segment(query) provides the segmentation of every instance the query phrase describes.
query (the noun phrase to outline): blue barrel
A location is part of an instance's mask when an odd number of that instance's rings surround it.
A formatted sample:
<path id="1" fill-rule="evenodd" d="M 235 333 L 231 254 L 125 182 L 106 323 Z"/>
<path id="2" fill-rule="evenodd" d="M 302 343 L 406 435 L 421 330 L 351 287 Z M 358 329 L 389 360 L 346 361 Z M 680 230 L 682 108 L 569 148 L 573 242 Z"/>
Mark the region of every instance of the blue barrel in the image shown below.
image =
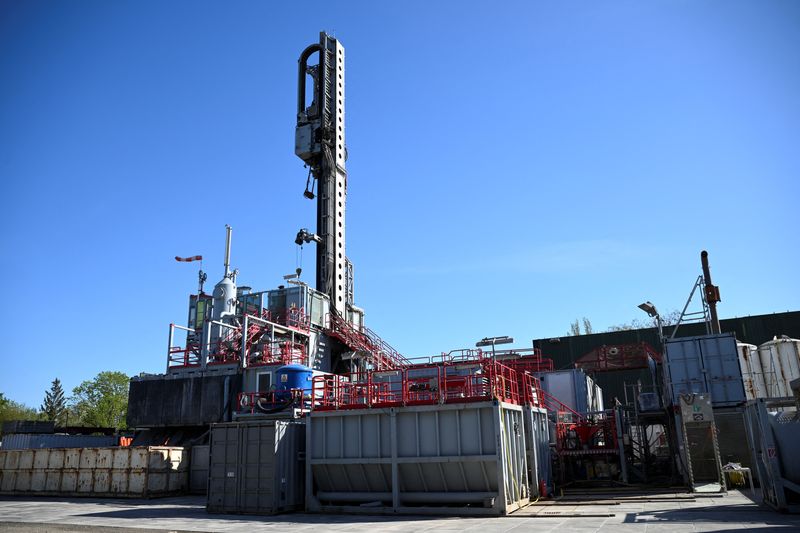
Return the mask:
<path id="1" fill-rule="evenodd" d="M 290 389 L 304 389 L 305 395 L 309 395 L 312 385 L 313 369 L 299 364 L 289 364 L 281 367 L 275 371 L 276 381 L 276 390 L 275 394 L 276 400 L 286 401 L 291 398 Z"/>

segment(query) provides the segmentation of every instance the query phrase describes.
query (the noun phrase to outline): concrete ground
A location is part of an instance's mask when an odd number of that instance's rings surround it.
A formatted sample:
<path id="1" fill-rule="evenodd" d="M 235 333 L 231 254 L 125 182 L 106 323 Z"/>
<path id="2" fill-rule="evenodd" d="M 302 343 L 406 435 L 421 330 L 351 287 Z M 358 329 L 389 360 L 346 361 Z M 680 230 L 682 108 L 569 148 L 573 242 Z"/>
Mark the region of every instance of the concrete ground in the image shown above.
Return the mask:
<path id="1" fill-rule="evenodd" d="M 760 533 L 772 531 L 800 531 L 800 515 L 780 514 L 755 503 L 740 492 L 733 491 L 724 496 L 693 497 L 687 494 L 609 495 L 591 495 L 591 501 L 573 496 L 556 501 L 534 504 L 507 517 L 495 518 L 468 518 L 295 514 L 273 516 L 215 515 L 205 513 L 205 497 L 187 497 L 144 500 L 80 499 L 16 497 L 0 497 L 0 532 L 43 532 L 142 533 L 146 531 L 202 531 L 225 532 L 282 531 L 325 533 L 329 531 L 366 532 L 386 531 L 407 532 L 411 531 L 477 533 L 568 531 L 633 532 L 659 532 L 730 531 L 747 529 Z"/>

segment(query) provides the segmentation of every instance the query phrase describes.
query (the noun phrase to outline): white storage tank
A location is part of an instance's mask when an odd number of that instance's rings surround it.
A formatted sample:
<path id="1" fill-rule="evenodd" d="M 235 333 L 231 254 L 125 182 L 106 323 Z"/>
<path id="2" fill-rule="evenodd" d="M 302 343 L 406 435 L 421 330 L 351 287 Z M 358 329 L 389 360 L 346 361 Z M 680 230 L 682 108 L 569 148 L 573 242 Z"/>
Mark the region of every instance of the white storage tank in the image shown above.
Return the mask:
<path id="1" fill-rule="evenodd" d="M 800 378 L 800 340 L 786 337 L 776 338 L 759 346 L 758 351 L 768 396 L 773 398 L 792 396 L 792 391 L 789 384 L 792 380 Z"/>
<path id="2" fill-rule="evenodd" d="M 768 397 L 767 389 L 761 364 L 760 356 L 756 345 L 737 342 L 737 348 L 744 386 L 747 400 Z"/>

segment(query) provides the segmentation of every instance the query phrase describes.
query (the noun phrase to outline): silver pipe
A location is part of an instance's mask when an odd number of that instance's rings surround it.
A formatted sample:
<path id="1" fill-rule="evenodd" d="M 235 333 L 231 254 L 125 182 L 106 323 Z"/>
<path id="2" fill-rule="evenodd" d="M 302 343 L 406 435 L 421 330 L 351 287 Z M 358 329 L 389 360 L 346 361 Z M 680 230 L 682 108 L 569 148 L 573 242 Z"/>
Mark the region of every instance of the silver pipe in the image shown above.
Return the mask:
<path id="1" fill-rule="evenodd" d="M 231 239 L 232 227 L 226 224 L 226 244 L 224 265 L 225 271 L 225 277 L 229 276 L 230 272 L 230 261 Z"/>
<path id="2" fill-rule="evenodd" d="M 236 329 L 239 327 L 237 326 L 218 321 L 210 320 L 209 323 L 215 325 L 216 325 L 230 329 Z"/>

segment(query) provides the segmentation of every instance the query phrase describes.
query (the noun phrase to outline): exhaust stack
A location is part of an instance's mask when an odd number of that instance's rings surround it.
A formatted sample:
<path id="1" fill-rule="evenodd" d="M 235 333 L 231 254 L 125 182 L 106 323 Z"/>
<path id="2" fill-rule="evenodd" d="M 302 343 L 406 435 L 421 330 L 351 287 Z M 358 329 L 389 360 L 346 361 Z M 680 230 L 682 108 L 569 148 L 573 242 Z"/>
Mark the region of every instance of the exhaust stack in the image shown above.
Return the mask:
<path id="1" fill-rule="evenodd" d="M 712 283 L 708 259 L 708 252 L 704 250 L 701 253 L 701 261 L 704 279 L 706 301 L 709 308 L 711 322 L 710 327 L 712 335 L 721 333 L 721 329 L 716 307 L 717 302 L 721 301 L 718 287 L 713 285 Z"/>
<path id="2" fill-rule="evenodd" d="M 226 245 L 225 252 L 224 267 L 225 275 L 227 278 L 230 274 L 230 261 L 231 241 L 232 227 L 226 224 Z"/>

